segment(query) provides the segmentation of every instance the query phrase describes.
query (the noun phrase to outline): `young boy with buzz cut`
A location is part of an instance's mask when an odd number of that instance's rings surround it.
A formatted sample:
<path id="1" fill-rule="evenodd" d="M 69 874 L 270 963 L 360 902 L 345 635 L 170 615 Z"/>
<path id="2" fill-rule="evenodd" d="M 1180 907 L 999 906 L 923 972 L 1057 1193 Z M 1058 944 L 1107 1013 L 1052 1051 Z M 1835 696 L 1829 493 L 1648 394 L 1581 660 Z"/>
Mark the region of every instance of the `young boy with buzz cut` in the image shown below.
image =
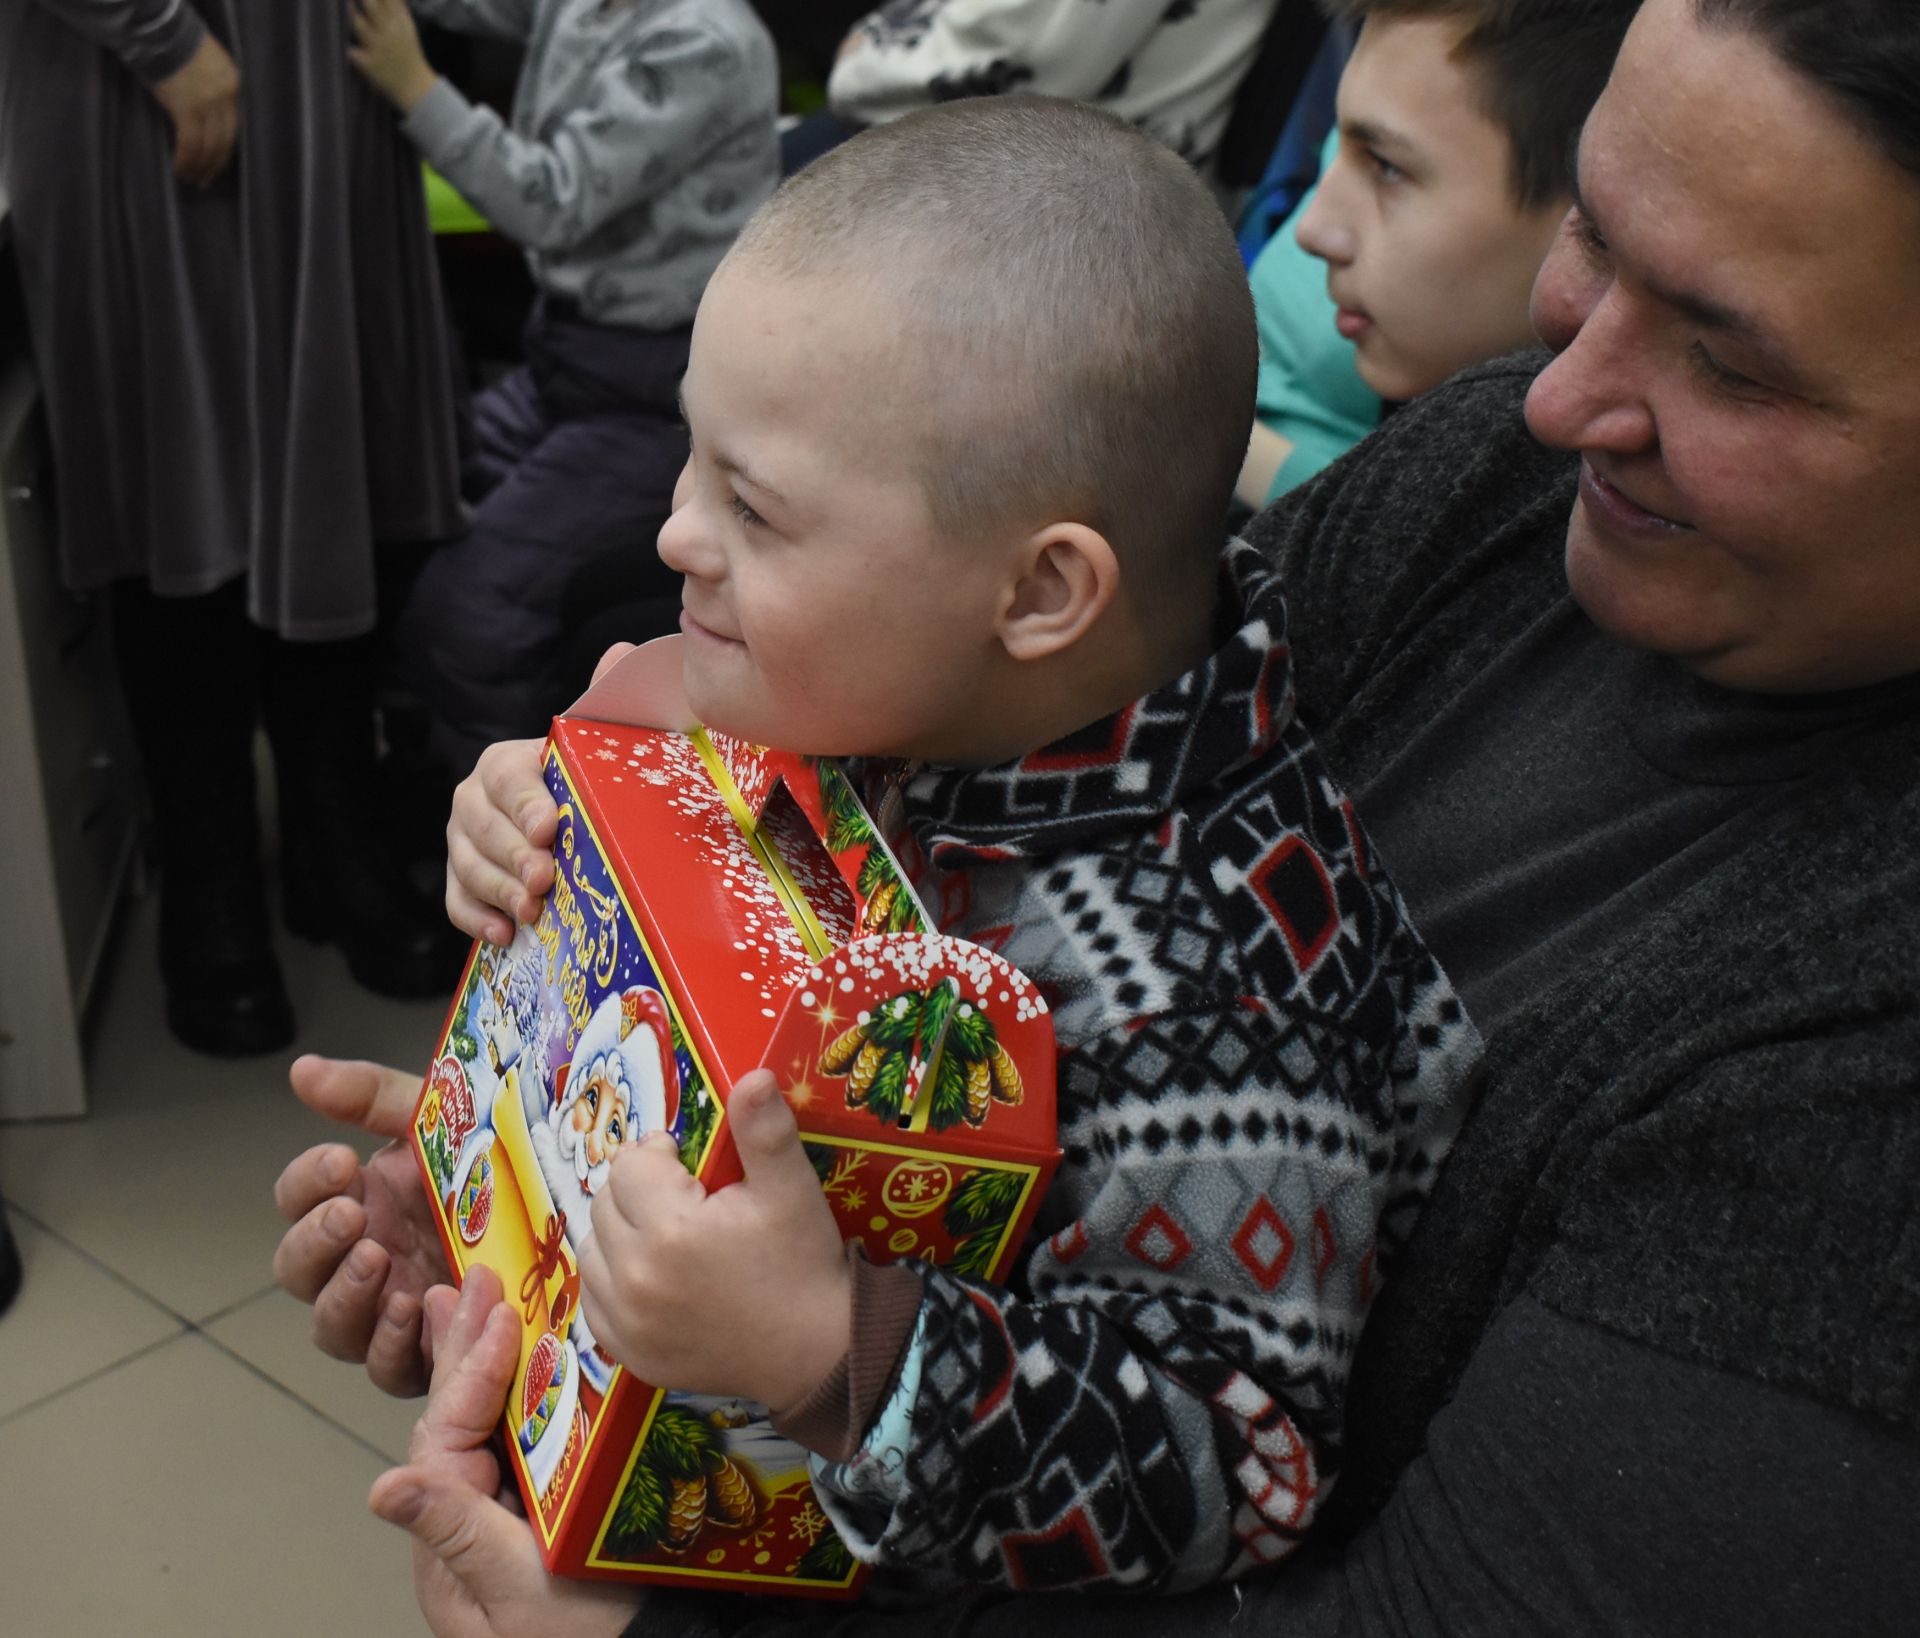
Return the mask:
<path id="1" fill-rule="evenodd" d="M 1227 223 L 1188 166 L 1116 118 L 1076 105 L 1017 97 L 947 105 L 865 133 L 797 175 L 755 216 L 704 296 L 683 391 L 693 450 L 658 550 L 684 577 L 684 685 L 701 720 L 749 740 L 847 758 L 946 931 L 994 946 L 1041 985 L 1055 1010 L 1062 1166 L 1006 1290 L 911 1261 L 877 1268 L 846 1256 L 771 1073 L 742 1077 L 728 1105 L 747 1176 L 709 1197 L 658 1133 L 617 1156 L 583 1258 L 584 1303 L 596 1336 L 647 1381 L 757 1399 L 812 1453 L 819 1496 L 856 1555 L 917 1586 L 1180 1588 L 1244 1573 L 1293 1550 L 1340 1471 L 1345 1378 L 1366 1311 L 1451 1140 L 1480 1044 L 1293 710 L 1283 599 L 1270 565 L 1220 531 L 1250 415 L 1256 354 L 1246 282 Z M 499 940 L 538 908 L 553 817 L 531 741 L 492 748 L 455 800 L 448 905 L 467 929 Z"/>
<path id="2" fill-rule="evenodd" d="M 1338 88 L 1336 128 L 1318 185 L 1253 263 L 1250 273 L 1262 352 L 1254 430 L 1238 497 L 1256 509 L 1324 468 L 1377 425 L 1383 402 L 1417 398 L 1462 369 L 1533 343 L 1529 298 L 1535 275 L 1571 202 L 1573 144 L 1607 77 L 1640 0 L 1320 0 L 1323 10 L 1360 30 Z"/>

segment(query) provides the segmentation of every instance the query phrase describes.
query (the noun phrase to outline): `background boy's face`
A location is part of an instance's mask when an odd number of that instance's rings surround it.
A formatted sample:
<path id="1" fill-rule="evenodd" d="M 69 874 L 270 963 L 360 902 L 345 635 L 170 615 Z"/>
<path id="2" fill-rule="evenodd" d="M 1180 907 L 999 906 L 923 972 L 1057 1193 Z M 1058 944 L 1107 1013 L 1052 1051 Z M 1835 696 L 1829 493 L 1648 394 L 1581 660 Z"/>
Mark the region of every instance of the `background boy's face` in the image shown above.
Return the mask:
<path id="1" fill-rule="evenodd" d="M 824 755 L 896 755 L 949 761 L 968 743 L 985 673 L 1002 653 L 994 633 L 999 555 L 980 543 L 950 541 L 937 530 L 913 463 L 936 429 L 956 383 L 941 378 L 873 282 L 855 275 L 793 281 L 760 271 L 750 261 L 728 263 L 712 281 L 698 312 L 683 393 L 693 452 L 658 547 L 664 563 L 683 574 L 684 679 L 690 703 L 703 722 L 757 743 Z"/>
<path id="2" fill-rule="evenodd" d="M 1566 206 L 1564 200 L 1522 213 L 1510 195 L 1510 139 L 1478 108 L 1473 68 L 1449 57 L 1464 32 L 1459 18 L 1373 18 L 1365 23 L 1338 92 L 1339 147 L 1296 231 L 1301 246 L 1327 262 L 1339 329 L 1356 345 L 1358 372 L 1369 387 L 1389 400 L 1411 399 L 1459 369 L 1532 342 L 1527 306 L 1531 284 Z"/>

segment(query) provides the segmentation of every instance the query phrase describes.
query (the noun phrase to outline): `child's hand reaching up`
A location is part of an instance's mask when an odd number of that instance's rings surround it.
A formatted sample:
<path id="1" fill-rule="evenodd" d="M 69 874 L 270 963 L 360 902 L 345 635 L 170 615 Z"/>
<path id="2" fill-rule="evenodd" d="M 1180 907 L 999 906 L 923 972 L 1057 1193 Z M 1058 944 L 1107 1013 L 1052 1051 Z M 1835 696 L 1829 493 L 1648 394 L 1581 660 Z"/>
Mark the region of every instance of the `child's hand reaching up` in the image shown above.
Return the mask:
<path id="1" fill-rule="evenodd" d="M 347 52 L 352 63 L 403 115 L 410 113 L 432 88 L 438 77 L 426 61 L 415 25 L 404 0 L 352 0 L 351 25 L 356 45 Z"/>
<path id="2" fill-rule="evenodd" d="M 552 847 L 559 813 L 542 776 L 543 741 L 532 739 L 496 743 L 482 753 L 472 773 L 456 787 L 447 831 L 448 851 L 446 910 L 453 923 L 469 934 L 503 946 L 513 939 L 516 922 L 532 924 L 553 881 Z"/>
<path id="3" fill-rule="evenodd" d="M 594 1203 L 594 1231 L 581 1257 L 583 1309 L 594 1334 L 623 1365 L 657 1387 L 754 1399 L 778 1414 L 794 1407 L 834 1369 L 850 1346 L 851 1280 L 840 1235 L 772 1072 L 761 1070 L 741 1078 L 728 1102 L 728 1117 L 746 1175 L 742 1181 L 710 1193 L 684 1170 L 669 1136 L 656 1133 L 623 1149 L 613 1161 L 606 1192 Z"/>
<path id="4" fill-rule="evenodd" d="M 542 776 L 543 740 L 500 741 L 482 753 L 472 773 L 456 787 L 448 829 L 448 863 L 445 902 L 450 921 L 467 933 L 503 946 L 512 940 L 516 922 L 532 924 L 554 877 L 550 850 L 555 840 L 557 808 Z M 596 664 L 594 682 L 636 646 L 625 642 L 612 645 Z"/>

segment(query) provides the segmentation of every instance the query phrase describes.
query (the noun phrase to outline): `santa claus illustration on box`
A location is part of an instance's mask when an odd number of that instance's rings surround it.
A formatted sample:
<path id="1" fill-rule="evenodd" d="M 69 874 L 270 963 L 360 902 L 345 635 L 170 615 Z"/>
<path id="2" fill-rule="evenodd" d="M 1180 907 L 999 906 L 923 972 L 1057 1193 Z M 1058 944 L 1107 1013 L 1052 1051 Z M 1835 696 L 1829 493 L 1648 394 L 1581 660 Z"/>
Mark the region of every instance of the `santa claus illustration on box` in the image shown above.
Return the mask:
<path id="1" fill-rule="evenodd" d="M 525 1081 L 522 1085 L 532 1146 L 557 1211 L 565 1215 L 565 1237 L 576 1259 L 591 1229 L 592 1202 L 604 1188 L 611 1162 L 620 1147 L 651 1132 L 676 1130 L 681 1090 L 669 1015 L 663 995 L 651 987 L 637 986 L 605 997 L 590 1016 L 571 1059 L 556 1072 L 550 1099 Z M 581 1313 L 575 1312 L 571 1329 L 587 1378 L 604 1391 L 614 1363 L 595 1343 Z"/>

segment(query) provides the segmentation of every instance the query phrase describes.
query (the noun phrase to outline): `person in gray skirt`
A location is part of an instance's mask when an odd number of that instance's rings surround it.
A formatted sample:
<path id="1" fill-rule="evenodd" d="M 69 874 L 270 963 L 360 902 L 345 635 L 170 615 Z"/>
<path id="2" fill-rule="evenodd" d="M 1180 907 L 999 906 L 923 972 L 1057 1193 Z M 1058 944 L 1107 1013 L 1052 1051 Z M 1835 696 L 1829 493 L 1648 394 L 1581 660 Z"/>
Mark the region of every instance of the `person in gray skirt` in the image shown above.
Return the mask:
<path id="1" fill-rule="evenodd" d="M 0 9 L 0 183 L 9 197 L 32 341 L 46 389 L 59 491 L 61 571 L 73 589 L 111 588 L 120 668 L 151 791 L 162 880 L 160 949 L 170 1026 L 189 1045 L 218 1054 L 277 1050 L 294 1036 L 293 1014 L 272 952 L 255 814 L 252 738 L 263 713 L 275 753 L 288 926 L 341 944 L 356 978 L 388 995 L 439 994 L 457 970 L 458 951 L 385 857 L 373 808 L 376 543 L 433 541 L 461 527 L 449 370 L 417 161 L 347 63 L 348 21 L 337 0 L 19 0 Z"/>

